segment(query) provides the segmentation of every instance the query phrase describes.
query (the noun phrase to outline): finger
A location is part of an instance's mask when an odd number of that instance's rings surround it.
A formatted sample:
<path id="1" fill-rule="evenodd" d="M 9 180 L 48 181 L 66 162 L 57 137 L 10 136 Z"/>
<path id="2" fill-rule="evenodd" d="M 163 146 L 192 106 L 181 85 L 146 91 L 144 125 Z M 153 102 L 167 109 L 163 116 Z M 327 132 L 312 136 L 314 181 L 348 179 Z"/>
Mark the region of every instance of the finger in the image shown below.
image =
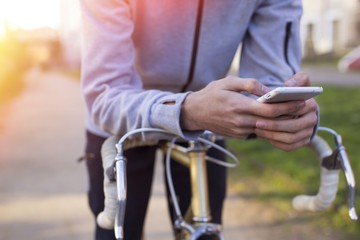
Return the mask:
<path id="1" fill-rule="evenodd" d="M 270 104 L 264 103 L 260 103 L 256 101 L 252 101 L 252 104 L 249 104 L 247 110 L 252 113 L 258 116 L 261 116 L 265 118 L 276 118 L 280 116 L 287 115 L 293 115 L 293 113 L 297 113 L 298 112 L 303 108 L 306 106 L 305 101 L 295 101 L 279 103 L 274 103 Z"/>
<path id="2" fill-rule="evenodd" d="M 296 74 L 284 83 L 286 87 L 287 86 L 289 87 L 302 86 L 310 86 L 311 84 L 310 78 L 309 78 L 308 74 L 304 73 L 298 73 Z"/>
<path id="3" fill-rule="evenodd" d="M 274 141 L 270 141 L 270 144 L 277 148 L 287 152 L 293 151 L 300 148 L 305 146 L 309 144 L 310 140 L 308 139 L 304 139 L 304 140 L 291 144 L 289 144 L 281 142 Z"/>
<path id="4" fill-rule="evenodd" d="M 307 128 L 297 132 L 292 133 L 288 132 L 279 132 L 267 130 L 259 129 L 255 128 L 257 129 L 254 129 L 254 133 L 258 136 L 266 139 L 270 141 L 274 141 L 279 142 L 286 144 L 294 144 L 301 141 L 308 139 L 312 136 L 313 130 L 313 128 Z"/>
<path id="5" fill-rule="evenodd" d="M 256 122 L 256 128 L 260 130 L 267 130 L 275 132 L 280 132 L 295 133 L 304 129 L 311 128 L 312 128 L 316 125 L 317 121 L 317 116 L 315 112 L 314 112 L 303 115 L 301 115 L 297 118 L 289 119 L 258 119 Z"/>
<path id="6" fill-rule="evenodd" d="M 311 112 L 315 113 L 318 109 L 318 105 L 315 100 L 313 98 L 306 101 L 305 102 L 305 107 L 301 108 L 297 111 L 295 111 L 291 113 L 287 114 L 290 116 L 296 116 L 296 117 L 300 116 L 305 115 Z M 291 117 L 287 118 L 290 119 Z"/>
<path id="7" fill-rule="evenodd" d="M 257 80 L 252 78 L 240 78 L 233 76 L 229 76 L 221 80 L 225 85 L 225 89 L 238 92 L 244 91 L 256 95 L 256 96 L 260 96 L 270 91 L 270 89 L 261 83 Z"/>

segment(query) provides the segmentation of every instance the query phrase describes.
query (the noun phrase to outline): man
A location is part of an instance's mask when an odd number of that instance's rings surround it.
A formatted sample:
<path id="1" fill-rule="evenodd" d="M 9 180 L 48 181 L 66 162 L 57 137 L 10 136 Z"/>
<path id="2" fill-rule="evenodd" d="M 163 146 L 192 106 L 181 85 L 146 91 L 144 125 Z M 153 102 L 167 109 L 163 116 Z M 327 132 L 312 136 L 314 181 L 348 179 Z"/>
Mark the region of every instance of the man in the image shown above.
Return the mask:
<path id="1" fill-rule="evenodd" d="M 292 86 L 310 85 L 307 75 L 299 73 L 300 59 L 299 23 L 302 11 L 301 1 L 285 0 L 226 0 L 193 0 L 189 1 L 171 0 L 102 0 L 81 0 L 83 26 L 82 89 L 88 110 L 87 127 L 87 153 L 93 153 L 95 157 L 87 161 L 90 180 L 89 202 L 95 216 L 103 209 L 102 176 L 103 172 L 99 150 L 104 138 L 110 135 L 122 135 L 130 130 L 142 127 L 157 127 L 186 138 L 196 137 L 204 130 L 209 130 L 217 134 L 242 139 L 254 134 L 269 141 L 273 146 L 286 151 L 290 151 L 306 145 L 313 134 L 317 119 L 317 105 L 314 99 L 275 104 L 260 104 L 253 98 L 268 92 L 270 88 L 283 85 Z M 154 148 L 144 148 L 128 151 L 128 204 L 125 219 L 125 239 L 140 240 L 149 196 L 154 162 Z M 222 204 L 225 197 L 226 170 L 210 169 L 209 180 L 211 210 L 214 216 L 213 222 L 221 223 Z M 234 55 L 241 42 L 242 47 L 239 77 L 227 75 Z M 185 209 L 189 201 L 186 184 L 179 183 L 180 202 Z M 97 226 L 96 239 L 114 239 L 113 233 Z M 178 178 L 187 173 L 178 166 Z"/>

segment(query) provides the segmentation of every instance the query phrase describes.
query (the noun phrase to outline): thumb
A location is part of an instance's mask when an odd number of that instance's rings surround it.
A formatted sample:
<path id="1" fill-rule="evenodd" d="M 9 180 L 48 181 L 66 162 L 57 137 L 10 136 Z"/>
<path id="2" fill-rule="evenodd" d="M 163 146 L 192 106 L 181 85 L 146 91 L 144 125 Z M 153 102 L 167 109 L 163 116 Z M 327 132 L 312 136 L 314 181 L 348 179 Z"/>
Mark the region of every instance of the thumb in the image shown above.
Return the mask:
<path id="1" fill-rule="evenodd" d="M 270 91 L 270 89 L 257 80 L 252 78 L 241 78 L 233 76 L 229 76 L 224 79 L 223 78 L 224 88 L 227 90 L 239 92 L 244 91 L 248 92 L 248 93 L 260 96 Z"/>
<path id="2" fill-rule="evenodd" d="M 298 73 L 286 81 L 285 81 L 284 85 L 288 87 L 305 86 L 309 86 L 311 85 L 309 75 L 305 73 Z"/>

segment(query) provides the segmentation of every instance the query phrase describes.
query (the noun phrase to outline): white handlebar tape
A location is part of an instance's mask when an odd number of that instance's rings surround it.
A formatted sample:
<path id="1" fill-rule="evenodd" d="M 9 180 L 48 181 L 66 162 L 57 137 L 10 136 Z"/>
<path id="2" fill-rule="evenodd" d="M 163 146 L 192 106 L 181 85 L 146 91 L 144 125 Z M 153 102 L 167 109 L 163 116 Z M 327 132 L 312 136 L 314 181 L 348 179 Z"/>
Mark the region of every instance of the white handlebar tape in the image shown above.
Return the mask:
<path id="1" fill-rule="evenodd" d="M 101 154 L 103 162 L 104 174 L 104 194 L 105 198 L 104 203 L 104 209 L 97 217 L 97 224 L 101 227 L 105 229 L 113 229 L 115 221 L 118 203 L 117 196 L 117 185 L 116 181 L 110 181 L 110 180 L 106 173 L 107 169 L 114 166 L 114 162 L 116 155 L 116 150 L 115 145 L 119 142 L 119 137 L 113 136 L 106 139 L 102 146 L 101 150 Z M 134 147 L 143 146 L 149 146 L 157 144 L 158 140 L 146 140 L 132 139 L 134 140 L 129 140 L 124 143 L 123 150 L 129 149 Z"/>
<path id="2" fill-rule="evenodd" d="M 118 138 L 114 137 L 109 137 L 104 143 L 101 150 L 101 154 L 103 159 L 104 177 L 104 192 L 105 198 L 104 205 L 104 209 L 97 217 L 97 224 L 101 227 L 105 229 L 113 229 L 115 221 L 117 206 L 117 188 L 116 181 L 110 181 L 109 177 L 107 176 L 106 171 L 108 168 L 113 166 L 116 153 L 115 145 L 116 145 Z"/>
<path id="3" fill-rule="evenodd" d="M 321 182 L 318 194 L 314 196 L 300 195 L 294 198 L 292 202 L 294 209 L 299 210 L 318 211 L 322 211 L 326 209 L 331 205 L 335 198 L 337 193 L 337 189 L 339 177 L 339 170 L 328 170 L 322 167 L 321 170 Z"/>
<path id="4" fill-rule="evenodd" d="M 320 161 L 320 163 L 322 159 L 331 155 L 333 151 L 332 150 L 326 141 L 319 136 L 317 135 L 315 135 L 311 142 L 309 146 L 317 155 Z"/>
<path id="5" fill-rule="evenodd" d="M 339 174 L 340 170 L 329 170 L 321 166 L 321 174 L 320 185 L 318 193 L 314 196 L 300 195 L 294 198 L 292 202 L 294 209 L 304 211 L 322 211 L 326 209 L 331 205 L 335 198 L 337 193 L 338 184 L 339 178 Z M 332 150 L 331 149 L 325 140 L 318 136 L 315 136 L 311 143 L 311 147 L 317 154 L 320 160 L 332 154 Z"/>

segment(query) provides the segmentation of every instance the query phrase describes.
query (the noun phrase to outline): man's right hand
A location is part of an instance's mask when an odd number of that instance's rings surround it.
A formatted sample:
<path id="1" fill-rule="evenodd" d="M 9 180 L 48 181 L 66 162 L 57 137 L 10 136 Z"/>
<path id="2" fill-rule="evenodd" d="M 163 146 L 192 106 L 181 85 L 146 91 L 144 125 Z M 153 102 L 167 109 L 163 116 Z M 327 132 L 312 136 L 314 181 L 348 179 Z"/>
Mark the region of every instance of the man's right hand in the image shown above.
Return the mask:
<path id="1" fill-rule="evenodd" d="M 241 93 L 245 91 L 256 96 L 260 96 L 268 92 L 268 88 L 255 79 L 245 78 L 240 78 L 233 76 L 229 76 L 225 78 L 211 83 L 201 90 L 188 95 L 182 106 L 181 113 L 181 125 L 184 130 L 194 131 L 197 130 L 209 130 L 217 134 L 230 137 L 240 138 L 244 138 L 253 133 L 261 126 L 257 126 L 260 120 L 271 120 L 272 125 L 267 127 L 267 132 L 271 131 L 271 136 L 265 135 L 263 137 L 271 142 L 276 137 L 284 134 L 282 125 L 286 124 L 288 130 L 294 124 L 300 133 L 296 134 L 292 139 L 288 140 L 286 147 L 282 148 L 282 145 L 275 146 L 287 151 L 300 147 L 306 142 L 299 144 L 299 138 L 308 138 L 308 131 L 304 132 L 302 128 L 306 130 L 316 125 L 313 115 L 316 115 L 313 107 L 309 108 L 304 101 L 294 101 L 285 103 L 271 104 L 263 104 Z M 303 127 L 300 121 L 281 121 L 281 116 L 288 115 L 307 115 L 311 112 L 309 119 Z"/>

